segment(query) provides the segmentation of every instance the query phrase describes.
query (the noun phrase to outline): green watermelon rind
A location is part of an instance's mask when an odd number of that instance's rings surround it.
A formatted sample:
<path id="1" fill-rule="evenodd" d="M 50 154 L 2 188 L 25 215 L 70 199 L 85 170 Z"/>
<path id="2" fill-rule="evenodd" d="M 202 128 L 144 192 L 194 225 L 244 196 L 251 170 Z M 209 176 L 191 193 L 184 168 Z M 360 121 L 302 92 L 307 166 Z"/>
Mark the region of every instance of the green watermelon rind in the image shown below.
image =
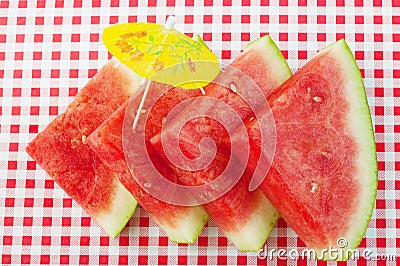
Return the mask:
<path id="1" fill-rule="evenodd" d="M 353 94 L 351 98 L 352 100 L 356 99 L 360 101 L 352 104 L 350 112 L 357 115 L 352 120 L 352 126 L 351 131 L 355 132 L 355 138 L 362 136 L 364 137 L 360 139 L 360 155 L 363 158 L 357 158 L 366 165 L 360 167 L 364 174 L 361 174 L 360 177 L 367 176 L 370 178 L 366 180 L 365 188 L 370 189 L 370 195 L 367 194 L 366 197 L 361 196 L 360 204 L 359 208 L 361 213 L 365 213 L 364 223 L 360 225 L 361 219 L 354 218 L 355 222 L 358 226 L 354 233 L 353 233 L 343 237 L 349 242 L 348 248 L 352 249 L 358 246 L 367 230 L 370 219 L 371 219 L 376 199 L 378 179 L 378 173 L 376 151 L 376 145 L 374 137 L 374 132 L 365 89 L 360 71 L 351 51 L 346 42 L 342 39 L 338 43 L 344 46 L 344 49 L 348 54 L 344 61 L 348 60 L 346 63 L 348 64 L 347 75 L 353 77 L 355 84 L 359 86 L 357 90 L 347 91 Z"/>
<path id="2" fill-rule="evenodd" d="M 168 225 L 165 225 L 158 221 L 157 222 L 160 227 L 168 237 L 170 241 L 180 244 L 189 244 L 193 243 L 197 240 L 209 218 L 208 214 L 205 211 L 202 206 L 197 206 L 195 207 L 190 207 L 194 209 L 190 212 L 190 216 L 186 216 L 185 219 L 181 219 L 180 221 L 177 221 L 176 226 L 172 228 Z"/>
<path id="3" fill-rule="evenodd" d="M 263 195 L 260 199 L 261 206 L 258 209 L 252 216 L 247 224 L 242 227 L 243 232 L 223 232 L 228 238 L 239 250 L 244 252 L 259 251 L 263 246 L 277 222 L 279 217 L 279 213 L 275 209 L 266 197 Z M 259 49 L 265 57 L 270 66 L 274 66 L 270 69 L 274 72 L 267 75 L 272 76 L 276 79 L 276 84 L 282 84 L 292 75 L 291 71 L 281 51 L 269 35 L 267 35 L 251 42 L 247 45 L 246 49 Z M 257 231 L 259 237 L 250 239 L 245 236 L 254 236 L 254 234 L 245 234 L 251 231 Z M 264 223 L 264 227 L 260 225 Z M 258 191 L 262 194 L 264 194 L 260 191 Z M 256 193 L 257 191 L 252 192 Z"/>
<path id="4" fill-rule="evenodd" d="M 101 214 L 93 218 L 97 221 L 110 237 L 114 238 L 118 236 L 123 229 L 124 229 L 137 208 L 138 204 L 136 200 L 126 189 L 119 181 L 118 177 L 115 177 L 114 185 L 118 191 L 114 195 L 114 199 L 111 201 L 113 205 L 110 212 Z M 131 81 L 131 86 L 125 89 L 132 95 L 137 91 L 142 78 L 138 75 L 132 71 L 126 66 L 124 64 L 120 64 L 118 60 L 113 56 L 108 63 L 118 68 L 122 75 L 126 75 Z"/>
<path id="5" fill-rule="evenodd" d="M 282 84 L 291 77 L 292 73 L 290 68 L 285 59 L 280 49 L 269 35 L 264 36 L 251 42 L 247 45 L 246 49 L 253 47 L 258 47 L 263 50 L 265 57 L 270 61 L 270 65 L 273 66 L 272 71 L 274 72 L 268 75 L 273 75 L 276 77 L 280 77 L 279 80 Z"/>
<path id="6" fill-rule="evenodd" d="M 101 224 L 102 228 L 106 231 L 109 236 L 113 238 L 116 238 L 126 226 L 126 225 L 134 213 L 138 204 L 136 200 L 124 186 L 118 181 L 118 177 L 116 177 L 115 186 L 117 190 L 115 197 L 112 202 L 113 206 L 109 213 L 102 213 L 95 217 L 93 217 L 98 224 Z"/>
<path id="7" fill-rule="evenodd" d="M 339 256 L 338 260 L 348 260 L 352 253 L 357 248 L 366 232 L 370 220 L 372 216 L 376 198 L 377 189 L 378 173 L 376 151 L 376 146 L 372 122 L 366 93 L 361 74 L 353 55 L 347 43 L 342 39 L 324 48 L 320 53 L 329 53 L 342 64 L 342 67 L 347 78 L 347 86 L 345 86 L 348 99 L 350 99 L 350 110 L 348 115 L 349 125 L 348 131 L 352 133 L 353 138 L 359 146 L 358 160 L 359 172 L 358 177 L 363 179 L 366 182 L 359 182 L 362 185 L 360 198 L 354 214 L 348 223 L 349 230 L 342 236 L 347 242 L 347 246 L 343 249 L 343 253 L 339 252 L 339 255 L 344 253 L 343 257 Z M 328 260 L 331 258 L 324 256 L 323 260 Z"/>
<path id="8" fill-rule="evenodd" d="M 244 252 L 255 252 L 260 250 L 263 246 L 276 224 L 279 217 L 279 214 L 266 197 L 262 192 L 259 188 L 251 193 L 257 193 L 259 197 L 258 208 L 254 212 L 247 223 L 241 226 L 240 230 L 238 233 L 234 231 L 224 231 L 224 233 L 229 240 L 234 244 L 239 251 Z M 258 232 L 257 237 L 254 237 L 254 231 Z"/>

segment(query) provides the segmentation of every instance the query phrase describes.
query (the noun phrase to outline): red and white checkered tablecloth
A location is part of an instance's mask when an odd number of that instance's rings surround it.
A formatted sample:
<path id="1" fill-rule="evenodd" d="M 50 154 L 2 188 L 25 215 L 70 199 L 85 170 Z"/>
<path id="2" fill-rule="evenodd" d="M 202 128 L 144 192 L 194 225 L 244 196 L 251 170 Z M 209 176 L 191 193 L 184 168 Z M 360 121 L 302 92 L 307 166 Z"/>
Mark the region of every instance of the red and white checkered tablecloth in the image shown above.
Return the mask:
<path id="1" fill-rule="evenodd" d="M 289 0 L 226 0 L 222 1 L 178 0 L 149 1 L 128 0 L 67 0 L 0 0 L 0 263 L 5 264 L 214 264 L 264 264 L 295 265 L 295 260 L 259 259 L 256 253 L 242 253 L 229 243 L 211 220 L 193 245 L 183 245 L 170 242 L 142 208 L 138 208 L 125 230 L 115 239 L 109 238 L 74 201 L 69 198 L 25 152 L 26 145 L 56 116 L 64 111 L 75 95 L 107 60 L 109 56 L 104 46 L 99 45 L 101 27 L 120 22 L 145 21 L 163 23 L 168 15 L 177 16 L 177 28 L 189 35 L 199 33 L 214 52 L 226 63 L 239 54 L 249 41 L 269 33 L 282 51 L 294 72 L 327 44 L 344 37 L 354 53 L 363 75 L 374 124 L 379 168 L 379 180 L 376 207 L 365 237 L 361 242 L 360 249 L 371 249 L 375 256 L 400 255 L 400 0 Z M 282 219 L 267 240 L 268 247 L 289 249 L 305 246 Z M 396 265 L 395 261 L 381 261 L 373 263 Z M 310 260 L 309 265 L 325 265 Z"/>

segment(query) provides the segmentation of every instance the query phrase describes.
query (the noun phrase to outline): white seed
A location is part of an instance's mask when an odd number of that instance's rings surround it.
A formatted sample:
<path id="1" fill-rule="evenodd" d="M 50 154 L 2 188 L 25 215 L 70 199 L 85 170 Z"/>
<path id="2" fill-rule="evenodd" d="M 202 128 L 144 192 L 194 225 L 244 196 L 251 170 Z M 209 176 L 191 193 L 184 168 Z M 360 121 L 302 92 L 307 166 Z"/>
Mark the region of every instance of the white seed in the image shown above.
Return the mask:
<path id="1" fill-rule="evenodd" d="M 146 109 L 142 109 L 141 112 L 142 114 L 146 113 L 147 110 Z"/>
<path id="2" fill-rule="evenodd" d="M 283 94 L 276 100 L 280 103 L 285 103 L 287 99 L 287 95 L 285 94 Z"/>
<path id="3" fill-rule="evenodd" d="M 312 193 L 316 193 L 314 192 L 318 189 L 318 185 L 316 183 L 312 182 L 311 185 L 312 186 L 310 192 Z"/>
<path id="4" fill-rule="evenodd" d="M 314 99 L 313 100 L 316 102 L 322 102 L 322 98 L 317 96 L 316 96 L 312 98 Z"/>
<path id="5" fill-rule="evenodd" d="M 229 84 L 229 88 L 235 93 L 237 93 L 237 86 L 232 82 Z"/>
<path id="6" fill-rule="evenodd" d="M 201 93 L 204 95 L 205 95 L 205 92 L 203 88 L 200 88 Z"/>
<path id="7" fill-rule="evenodd" d="M 254 117 L 250 117 L 249 121 L 253 121 L 254 119 Z"/>
<path id="8" fill-rule="evenodd" d="M 324 151 L 321 152 L 321 153 L 323 156 L 328 157 L 328 152 Z"/>
<path id="9" fill-rule="evenodd" d="M 163 125 L 166 121 L 166 117 L 163 117 L 162 119 L 162 123 Z"/>
<path id="10" fill-rule="evenodd" d="M 121 62 L 119 61 L 116 63 L 115 63 L 113 67 L 116 68 L 118 68 L 120 66 Z"/>
<path id="11" fill-rule="evenodd" d="M 309 95 L 311 91 L 311 88 L 309 86 L 307 89 L 307 94 Z"/>
<path id="12" fill-rule="evenodd" d="M 144 187 L 149 188 L 151 187 L 151 184 L 149 183 L 144 183 Z"/>
<path id="13" fill-rule="evenodd" d="M 85 144 L 86 144 L 86 137 L 87 139 L 86 135 L 82 135 L 82 143 Z"/>

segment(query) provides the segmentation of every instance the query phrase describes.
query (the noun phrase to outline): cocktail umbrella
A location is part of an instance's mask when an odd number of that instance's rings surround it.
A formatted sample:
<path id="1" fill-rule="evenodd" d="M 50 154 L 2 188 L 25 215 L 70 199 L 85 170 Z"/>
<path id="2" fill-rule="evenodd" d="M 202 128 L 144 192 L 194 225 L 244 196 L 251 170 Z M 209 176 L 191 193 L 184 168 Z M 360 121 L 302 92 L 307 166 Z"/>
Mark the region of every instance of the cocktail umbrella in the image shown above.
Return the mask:
<path id="1" fill-rule="evenodd" d="M 127 23 L 115 25 L 105 28 L 102 36 L 104 44 L 111 54 L 132 70 L 146 79 L 146 87 L 142 98 L 133 124 L 134 129 L 136 126 L 148 92 L 152 80 L 185 89 L 200 89 L 212 81 L 220 73 L 220 66 L 217 56 L 211 52 L 202 40 L 196 41 L 173 28 L 176 21 L 175 17 L 169 16 L 165 25 L 161 25 L 152 23 Z"/>

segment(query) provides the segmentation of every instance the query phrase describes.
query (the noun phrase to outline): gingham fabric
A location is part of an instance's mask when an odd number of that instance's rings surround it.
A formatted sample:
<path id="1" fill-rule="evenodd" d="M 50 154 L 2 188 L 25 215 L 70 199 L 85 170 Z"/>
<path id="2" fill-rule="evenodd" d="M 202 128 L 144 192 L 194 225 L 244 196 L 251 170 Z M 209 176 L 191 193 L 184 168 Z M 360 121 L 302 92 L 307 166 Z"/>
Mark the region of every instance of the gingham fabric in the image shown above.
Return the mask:
<path id="1" fill-rule="evenodd" d="M 279 46 L 294 72 L 326 45 L 344 37 L 354 53 L 364 79 L 375 131 L 379 169 L 379 179 L 376 208 L 359 250 L 370 248 L 374 255 L 370 264 L 395 265 L 395 261 L 374 260 L 391 255 L 400 255 L 400 147 L 400 0 L 314 0 L 310 1 L 266 0 L 238 0 L 208 1 L 188 0 L 144 1 L 104 0 L 36 1 L 0 0 L 0 264 L 154 264 L 229 264 L 292 265 L 298 262 L 311 265 L 326 265 L 322 262 L 257 258 L 257 253 L 241 253 L 223 236 L 211 220 L 193 245 L 183 245 L 170 242 L 142 208 L 138 208 L 124 231 L 115 239 L 109 238 L 82 209 L 55 184 L 49 177 L 25 152 L 26 145 L 56 116 L 62 113 L 76 94 L 109 58 L 107 51 L 99 42 L 102 28 L 113 23 L 144 21 L 163 23 L 169 14 L 177 17 L 177 28 L 190 36 L 198 32 L 213 51 L 226 63 L 239 54 L 248 42 L 269 33 Z M 304 243 L 280 219 L 267 242 L 268 248 L 304 248 Z M 360 263 L 365 264 L 366 260 L 361 258 Z"/>

